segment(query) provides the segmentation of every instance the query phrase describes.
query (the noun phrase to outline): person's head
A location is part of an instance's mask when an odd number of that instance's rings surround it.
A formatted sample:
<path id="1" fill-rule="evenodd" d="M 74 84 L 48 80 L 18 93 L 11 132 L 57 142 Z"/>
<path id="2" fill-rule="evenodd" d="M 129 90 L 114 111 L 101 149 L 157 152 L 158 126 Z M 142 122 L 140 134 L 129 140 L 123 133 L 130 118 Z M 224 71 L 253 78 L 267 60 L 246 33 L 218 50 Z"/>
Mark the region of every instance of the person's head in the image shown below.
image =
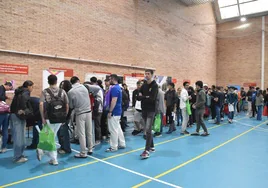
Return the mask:
<path id="1" fill-rule="evenodd" d="M 253 91 L 255 91 L 255 87 L 252 86 L 251 89 Z"/>
<path id="2" fill-rule="evenodd" d="M 78 77 L 77 76 L 73 76 L 70 80 L 71 84 L 81 83 L 80 82 L 80 81 Z"/>
<path id="3" fill-rule="evenodd" d="M 257 92 L 257 96 L 259 96 L 263 94 L 263 92 L 260 88 Z"/>
<path id="4" fill-rule="evenodd" d="M 122 87 L 125 89 L 123 90 L 128 90 L 128 86 L 124 83 L 123 82 Z"/>
<path id="5" fill-rule="evenodd" d="M 265 90 L 263 90 L 263 93 L 262 93 L 264 97 L 267 93 L 267 91 Z"/>
<path id="6" fill-rule="evenodd" d="M 188 94 L 191 95 L 194 93 L 195 93 L 194 88 L 191 86 L 189 86 L 188 90 Z"/>
<path id="7" fill-rule="evenodd" d="M 142 85 L 142 82 L 141 81 L 137 81 L 136 86 L 137 84 L 137 89 L 140 89 Z"/>
<path id="8" fill-rule="evenodd" d="M 97 78 L 95 77 L 91 77 L 90 80 L 91 83 L 93 84 L 97 84 Z"/>
<path id="9" fill-rule="evenodd" d="M 111 84 L 116 85 L 114 84 L 118 84 L 119 78 L 116 74 L 111 74 L 110 76 L 111 80 Z"/>
<path id="10" fill-rule="evenodd" d="M 6 90 L 7 91 L 11 90 L 13 87 L 12 82 L 10 81 L 6 81 L 4 85 L 4 86 Z"/>
<path id="11" fill-rule="evenodd" d="M 229 87 L 229 92 L 233 93 L 235 88 L 233 87 Z"/>
<path id="12" fill-rule="evenodd" d="M 49 75 L 48 78 L 48 83 L 51 87 L 52 86 L 57 84 L 57 76 L 55 75 Z"/>
<path id="13" fill-rule="evenodd" d="M 72 87 L 72 85 L 70 81 L 68 80 L 64 80 L 60 83 L 59 87 L 65 91 L 67 93 Z"/>
<path id="14" fill-rule="evenodd" d="M 33 87 L 34 83 L 30 80 L 26 80 L 23 84 L 22 86 L 24 86 L 22 87 L 28 89 L 30 93 L 33 91 Z"/>
<path id="15" fill-rule="evenodd" d="M 241 87 L 241 91 L 244 91 L 244 87 Z"/>
<path id="16" fill-rule="evenodd" d="M 219 87 L 218 85 L 216 88 L 217 91 L 220 91 L 221 89 L 220 85 Z"/>
<path id="17" fill-rule="evenodd" d="M 202 88 L 203 88 L 203 82 L 202 81 L 198 81 L 194 84 L 196 85 L 196 89 L 198 90 Z"/>
<path id="18" fill-rule="evenodd" d="M 97 84 L 103 89 L 102 80 L 97 80 Z"/>
<path id="19" fill-rule="evenodd" d="M 216 86 L 214 85 L 212 85 L 212 90 L 216 90 Z"/>
<path id="20" fill-rule="evenodd" d="M 181 87 L 178 87 L 177 90 L 177 94 L 180 95 L 181 91 Z"/>
<path id="21" fill-rule="evenodd" d="M 107 77 L 104 81 L 106 87 L 109 87 L 110 85 L 110 77 Z"/>
<path id="22" fill-rule="evenodd" d="M 189 81 L 188 83 L 187 81 L 183 83 L 184 88 L 187 90 L 188 90 L 189 86 Z"/>
<path id="23" fill-rule="evenodd" d="M 258 87 L 256 87 L 256 91 L 260 90 L 260 88 Z"/>
<path id="24" fill-rule="evenodd" d="M 154 71 L 149 69 L 145 70 L 145 77 L 147 81 L 151 81 L 153 77 Z"/>
<path id="25" fill-rule="evenodd" d="M 171 82 L 172 83 L 168 83 L 168 89 L 170 90 L 174 90 L 175 84 Z"/>

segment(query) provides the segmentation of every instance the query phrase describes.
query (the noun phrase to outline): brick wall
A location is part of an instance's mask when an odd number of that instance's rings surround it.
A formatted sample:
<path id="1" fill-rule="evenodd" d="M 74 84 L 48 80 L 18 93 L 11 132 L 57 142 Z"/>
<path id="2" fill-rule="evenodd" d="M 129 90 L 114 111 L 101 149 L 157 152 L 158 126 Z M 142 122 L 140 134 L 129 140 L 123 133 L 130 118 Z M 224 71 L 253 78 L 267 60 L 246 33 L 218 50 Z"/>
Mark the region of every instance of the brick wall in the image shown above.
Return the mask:
<path id="1" fill-rule="evenodd" d="M 258 86 L 261 86 L 261 55 L 262 35 L 261 31 L 262 23 L 262 17 L 250 19 L 248 21 L 243 23 L 239 21 L 223 23 L 218 26 L 217 29 L 217 84 L 224 86 L 229 84 L 242 85 L 245 83 L 257 83 Z M 268 87 L 268 21 L 268 16 L 266 16 L 266 32 L 265 63 L 265 88 Z M 243 25 L 248 27 L 242 28 Z"/>
<path id="2" fill-rule="evenodd" d="M 216 26 L 212 6 L 207 4 L 187 8 L 176 0 L 150 0 L 149 2 L 141 0 L 92 0 L 88 1 L 76 0 L 61 0 L 41 1 L 31 0 L 27 1 L 15 0 L 0 1 L 0 48 L 2 49 L 36 53 L 88 59 L 150 67 L 155 67 L 157 75 L 166 75 L 178 79 L 179 84 L 185 79 L 189 79 L 193 82 L 200 79 L 207 83 L 212 84 L 216 82 Z M 130 68 L 124 68 L 112 66 L 102 66 L 94 64 L 35 57 L 5 53 L 0 53 L 0 62 L 29 65 L 29 75 L 0 75 L 0 80 L 9 79 L 14 79 L 20 84 L 26 79 L 32 79 L 36 84 L 35 95 L 40 93 L 42 86 L 42 70 L 52 66 L 60 67 L 73 68 L 76 75 L 84 79 L 86 72 L 101 71 L 106 71 L 121 74 L 144 71 Z"/>

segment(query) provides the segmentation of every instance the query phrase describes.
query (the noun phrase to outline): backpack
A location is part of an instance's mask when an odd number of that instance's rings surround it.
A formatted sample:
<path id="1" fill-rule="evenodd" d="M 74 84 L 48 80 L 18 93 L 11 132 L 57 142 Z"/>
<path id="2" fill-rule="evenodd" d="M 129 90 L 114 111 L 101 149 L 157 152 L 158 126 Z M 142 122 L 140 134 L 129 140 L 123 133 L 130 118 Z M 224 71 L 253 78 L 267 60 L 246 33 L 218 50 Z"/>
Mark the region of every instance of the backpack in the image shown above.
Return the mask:
<path id="1" fill-rule="evenodd" d="M 61 97 L 62 93 L 62 89 L 60 89 L 58 94 L 59 95 L 55 96 L 54 95 L 48 87 L 46 90 L 50 96 L 51 97 L 51 101 L 46 103 L 47 116 L 51 124 L 60 123 L 65 123 L 66 121 L 67 114 L 66 110 L 66 103 Z"/>
<path id="2" fill-rule="evenodd" d="M 34 115 L 32 106 L 29 99 L 24 95 L 23 95 L 25 91 L 23 88 L 24 87 L 18 87 L 20 88 L 16 89 L 14 98 L 13 99 L 10 107 L 11 113 L 15 113 L 18 118 L 22 120 L 26 120 L 33 117 Z M 19 111 L 23 111 L 25 113 L 20 114 L 19 115 Z"/>

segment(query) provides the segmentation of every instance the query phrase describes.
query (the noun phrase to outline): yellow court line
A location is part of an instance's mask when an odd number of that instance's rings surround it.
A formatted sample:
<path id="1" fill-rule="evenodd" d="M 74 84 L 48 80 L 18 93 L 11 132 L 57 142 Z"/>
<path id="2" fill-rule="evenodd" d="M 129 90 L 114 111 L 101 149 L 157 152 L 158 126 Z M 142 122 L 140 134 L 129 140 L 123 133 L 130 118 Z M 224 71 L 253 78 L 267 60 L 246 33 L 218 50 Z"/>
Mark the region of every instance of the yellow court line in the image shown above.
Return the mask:
<path id="1" fill-rule="evenodd" d="M 83 164 L 67 168 L 44 174 L 37 176 L 31 177 L 33 178 L 28 178 L 18 181 L 8 184 L 0 186 L 0 188 L 8 187 L 11 186 L 22 183 L 33 180 L 48 176 L 56 174 L 67 171 L 78 168 L 90 165 L 94 163 L 96 163 L 99 161 L 93 161 L 91 162 L 90 162 Z M 112 156 L 103 159 L 101 159 L 105 161 L 110 159 L 126 155 L 132 153 L 136 152 L 137 151 L 144 150 L 144 147 L 140 148 L 126 152 Z M 160 145 L 167 143 L 184 138 L 189 136 L 191 135 L 186 135 L 182 136 L 168 140 L 155 144 L 155 146 Z M 224 125 L 228 123 L 223 123 L 225 124 L 218 125 L 208 128 L 210 130 Z M 246 117 L 241 118 L 237 119 L 238 120 L 244 119 Z"/>
<path id="2" fill-rule="evenodd" d="M 215 147 L 197 156 L 196 157 L 189 160 L 175 167 L 160 174 L 154 177 L 156 179 L 157 179 L 170 173 L 185 166 L 190 163 L 195 161 L 206 155 L 207 155 L 212 152 L 218 149 L 231 142 L 248 133 L 252 131 L 258 127 L 260 127 L 262 125 L 267 123 L 267 121 L 264 122 L 240 134 Z M 146 184 L 151 182 L 153 180 L 147 180 L 143 182 L 132 187 L 133 188 L 138 188 Z"/>

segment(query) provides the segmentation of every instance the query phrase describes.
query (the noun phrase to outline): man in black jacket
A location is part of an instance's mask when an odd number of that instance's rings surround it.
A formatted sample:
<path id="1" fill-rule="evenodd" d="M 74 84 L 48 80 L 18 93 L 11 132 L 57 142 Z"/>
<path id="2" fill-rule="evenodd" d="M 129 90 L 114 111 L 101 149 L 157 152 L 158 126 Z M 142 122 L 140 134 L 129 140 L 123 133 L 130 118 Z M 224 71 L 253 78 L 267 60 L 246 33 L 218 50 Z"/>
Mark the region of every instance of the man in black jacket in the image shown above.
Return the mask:
<path id="1" fill-rule="evenodd" d="M 1 86 L 0 87 L 0 101 L 4 101 L 5 102 L 8 97 L 6 95 L 6 91 L 8 91 L 12 89 L 12 83 L 10 82 L 5 82 L 5 84 Z"/>
<path id="2" fill-rule="evenodd" d="M 145 73 L 145 77 L 147 81 L 142 86 L 139 93 L 138 100 L 141 100 L 142 114 L 143 119 L 145 123 L 146 135 L 146 144 L 144 152 L 141 155 L 141 159 L 145 159 L 149 158 L 149 153 L 155 151 L 154 146 L 152 132 L 152 128 L 154 121 L 156 109 L 156 100 L 158 92 L 158 87 L 157 83 L 153 80 L 153 70 L 146 70 Z"/>

